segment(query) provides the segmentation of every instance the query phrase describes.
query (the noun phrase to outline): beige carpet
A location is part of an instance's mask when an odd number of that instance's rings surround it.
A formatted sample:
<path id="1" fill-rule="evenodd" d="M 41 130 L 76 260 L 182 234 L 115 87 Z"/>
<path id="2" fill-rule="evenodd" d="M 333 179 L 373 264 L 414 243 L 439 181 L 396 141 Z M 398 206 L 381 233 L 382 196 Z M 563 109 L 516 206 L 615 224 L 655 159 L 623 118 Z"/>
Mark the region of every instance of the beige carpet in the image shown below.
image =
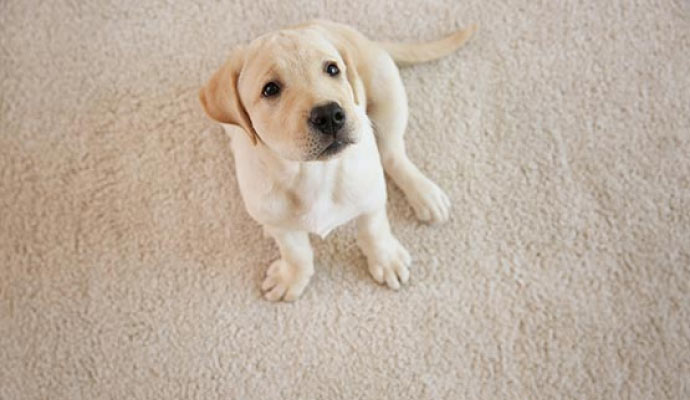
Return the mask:
<path id="1" fill-rule="evenodd" d="M 690 4 L 686 1 L 422 1 L 300 2 L 248 0 L 230 2 L 116 1 L 111 2 L 3 0 L 0 7 L 0 399 L 615 399 L 690 399 Z M 454 205 L 451 222 L 438 228 L 418 224 L 398 188 L 388 186 L 392 227 L 414 256 L 411 285 L 397 294 L 373 283 L 349 224 L 323 241 L 315 238 L 316 275 L 302 299 L 294 304 L 271 304 L 261 298 L 259 287 L 266 267 L 279 253 L 244 210 L 238 191 L 228 137 L 205 117 L 197 101 L 197 89 L 235 45 L 269 30 L 319 16 L 353 24 L 369 35 L 384 39 L 430 39 L 477 21 L 480 34 L 460 52 L 440 61 L 403 70 L 412 108 L 408 137 L 410 157 L 449 193 Z"/>

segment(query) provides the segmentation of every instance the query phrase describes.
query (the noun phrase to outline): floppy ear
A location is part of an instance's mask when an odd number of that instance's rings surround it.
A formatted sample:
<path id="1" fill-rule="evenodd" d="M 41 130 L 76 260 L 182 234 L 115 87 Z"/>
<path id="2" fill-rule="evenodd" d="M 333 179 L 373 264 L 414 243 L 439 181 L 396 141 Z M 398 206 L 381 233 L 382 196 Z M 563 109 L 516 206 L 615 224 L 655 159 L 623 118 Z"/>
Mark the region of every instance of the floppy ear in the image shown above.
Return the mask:
<path id="1" fill-rule="evenodd" d="M 346 65 L 346 75 L 349 83 L 352 88 L 354 97 L 355 104 L 364 106 L 366 109 L 366 97 L 363 83 L 359 76 L 356 63 L 350 52 L 343 47 L 340 51 L 341 56 Z"/>
<path id="2" fill-rule="evenodd" d="M 232 55 L 220 69 L 215 73 L 204 87 L 199 91 L 199 99 L 207 115 L 214 120 L 221 123 L 237 125 L 243 129 L 248 135 L 252 143 L 256 146 L 258 137 L 253 127 L 250 119 L 241 101 L 237 88 L 238 79 L 244 62 L 244 53 L 242 49 L 236 49 Z"/>

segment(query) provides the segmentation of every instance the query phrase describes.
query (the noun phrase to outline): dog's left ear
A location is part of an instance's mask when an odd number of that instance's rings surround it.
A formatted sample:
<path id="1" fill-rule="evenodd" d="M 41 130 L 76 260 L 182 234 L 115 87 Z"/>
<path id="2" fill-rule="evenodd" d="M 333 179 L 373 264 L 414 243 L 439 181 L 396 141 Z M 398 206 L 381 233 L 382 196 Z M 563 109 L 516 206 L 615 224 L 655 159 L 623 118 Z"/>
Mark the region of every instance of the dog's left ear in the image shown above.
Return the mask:
<path id="1" fill-rule="evenodd" d="M 366 96 L 363 83 L 358 74 L 356 62 L 349 51 L 343 47 L 339 52 L 346 66 L 346 75 L 353 92 L 354 100 L 356 105 L 360 105 L 366 107 Z"/>

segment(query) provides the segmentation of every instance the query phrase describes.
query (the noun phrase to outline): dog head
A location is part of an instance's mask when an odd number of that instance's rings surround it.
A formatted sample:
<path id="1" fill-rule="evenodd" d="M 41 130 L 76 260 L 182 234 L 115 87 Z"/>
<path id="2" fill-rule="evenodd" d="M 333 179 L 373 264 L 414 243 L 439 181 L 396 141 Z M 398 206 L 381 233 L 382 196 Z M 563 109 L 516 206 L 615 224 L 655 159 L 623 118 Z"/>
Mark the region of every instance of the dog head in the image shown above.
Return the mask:
<path id="1" fill-rule="evenodd" d="M 235 49 L 223 67 L 215 73 L 200 93 L 200 100 L 207 114 L 218 122 L 238 125 L 248 134 L 251 141 L 256 144 L 260 141 L 283 158 L 298 161 L 326 160 L 338 153 L 349 144 L 358 142 L 362 122 L 354 108 L 364 103 L 362 85 L 352 60 L 345 48 L 339 49 L 316 30 L 302 29 L 280 31 L 260 37 L 246 47 Z"/>

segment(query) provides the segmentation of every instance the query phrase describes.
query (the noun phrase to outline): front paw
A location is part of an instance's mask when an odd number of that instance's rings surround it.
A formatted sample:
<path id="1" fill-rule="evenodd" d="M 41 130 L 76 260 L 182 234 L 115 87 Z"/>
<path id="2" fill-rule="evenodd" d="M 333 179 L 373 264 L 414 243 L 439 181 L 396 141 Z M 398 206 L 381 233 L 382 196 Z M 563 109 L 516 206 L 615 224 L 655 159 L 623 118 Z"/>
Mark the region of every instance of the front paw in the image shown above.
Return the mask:
<path id="1" fill-rule="evenodd" d="M 296 267 L 290 264 L 282 259 L 278 259 L 271 264 L 267 271 L 266 277 L 263 282 L 262 289 L 265 292 L 264 297 L 268 300 L 273 302 L 281 300 L 289 302 L 295 300 L 300 297 L 310 280 L 311 274 L 304 269 Z"/>
<path id="2" fill-rule="evenodd" d="M 396 238 L 392 237 L 382 243 L 377 243 L 372 252 L 368 257 L 369 272 L 376 281 L 382 284 L 385 282 L 388 287 L 394 290 L 398 290 L 402 284 L 406 284 L 409 279 L 409 271 L 408 267 L 411 263 L 411 258 L 408 252 L 399 242 Z"/>

